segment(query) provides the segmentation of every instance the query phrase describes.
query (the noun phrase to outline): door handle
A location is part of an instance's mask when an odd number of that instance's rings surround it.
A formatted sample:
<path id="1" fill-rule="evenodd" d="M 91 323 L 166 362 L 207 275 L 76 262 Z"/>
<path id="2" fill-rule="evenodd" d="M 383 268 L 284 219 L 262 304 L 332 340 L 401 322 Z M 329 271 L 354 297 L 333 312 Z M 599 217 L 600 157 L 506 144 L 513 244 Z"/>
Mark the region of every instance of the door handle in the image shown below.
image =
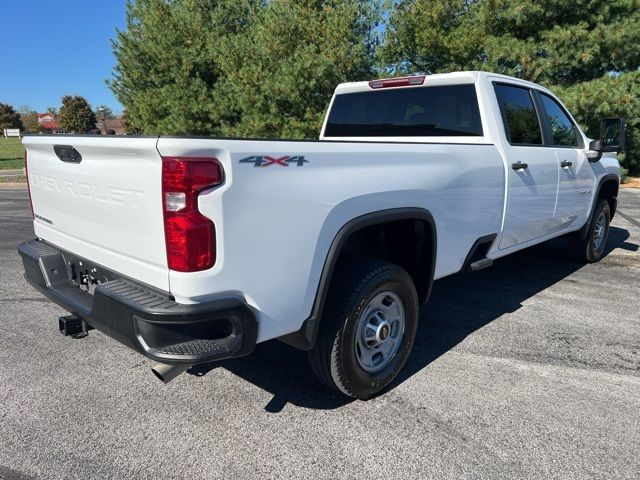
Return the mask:
<path id="1" fill-rule="evenodd" d="M 566 160 L 561 162 L 561 167 L 564 168 L 568 168 L 572 166 L 574 164 L 570 161 L 566 161 Z"/>
<path id="2" fill-rule="evenodd" d="M 518 171 L 523 170 L 528 168 L 528 164 L 520 161 L 516 162 L 518 163 L 512 163 L 512 169 Z"/>

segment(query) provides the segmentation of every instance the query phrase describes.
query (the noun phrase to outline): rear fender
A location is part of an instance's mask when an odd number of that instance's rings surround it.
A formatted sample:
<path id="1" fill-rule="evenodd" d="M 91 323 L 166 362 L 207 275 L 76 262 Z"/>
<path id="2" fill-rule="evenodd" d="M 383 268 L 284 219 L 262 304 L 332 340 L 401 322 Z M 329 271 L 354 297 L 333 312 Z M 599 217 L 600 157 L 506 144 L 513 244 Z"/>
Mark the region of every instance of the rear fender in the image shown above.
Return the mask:
<path id="1" fill-rule="evenodd" d="M 368 213 L 353 219 L 344 225 L 339 231 L 332 242 L 324 263 L 311 314 L 303 323 L 302 327 L 297 331 L 279 338 L 284 342 L 302 350 L 310 350 L 315 343 L 332 277 L 344 245 L 352 234 L 364 228 L 384 223 L 400 220 L 409 220 L 413 219 L 425 221 L 429 226 L 431 247 L 430 270 L 427 276 L 429 280 L 424 290 L 418 293 L 419 297 L 425 301 L 429 298 L 433 283 L 436 262 L 437 248 L 437 237 L 436 226 L 432 214 L 427 210 L 420 208 L 408 208 L 395 208 Z"/>

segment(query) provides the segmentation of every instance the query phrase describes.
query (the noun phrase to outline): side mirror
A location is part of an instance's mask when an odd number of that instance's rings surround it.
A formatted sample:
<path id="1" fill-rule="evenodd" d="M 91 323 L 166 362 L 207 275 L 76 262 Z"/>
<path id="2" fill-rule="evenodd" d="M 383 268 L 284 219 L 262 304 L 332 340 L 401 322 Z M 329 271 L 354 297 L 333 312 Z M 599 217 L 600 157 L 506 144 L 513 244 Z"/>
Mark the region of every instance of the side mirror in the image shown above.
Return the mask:
<path id="1" fill-rule="evenodd" d="M 601 152 L 613 152 L 620 153 L 624 151 L 625 137 L 625 122 L 623 118 L 604 118 L 601 123 L 600 146 Z"/>
<path id="2" fill-rule="evenodd" d="M 587 149 L 586 155 L 589 162 L 594 163 L 599 161 L 602 156 L 601 140 L 592 140 L 589 144 L 588 151 Z"/>

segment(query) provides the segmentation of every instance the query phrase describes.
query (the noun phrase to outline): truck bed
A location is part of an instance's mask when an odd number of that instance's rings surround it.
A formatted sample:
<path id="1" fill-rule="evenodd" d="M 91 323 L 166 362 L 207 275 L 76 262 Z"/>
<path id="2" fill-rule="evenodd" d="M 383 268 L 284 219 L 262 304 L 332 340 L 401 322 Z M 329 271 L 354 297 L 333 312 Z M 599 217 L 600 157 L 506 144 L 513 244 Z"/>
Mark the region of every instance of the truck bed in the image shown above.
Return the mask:
<path id="1" fill-rule="evenodd" d="M 438 244 L 448 246 L 436 257 L 435 278 L 459 271 L 469 249 L 478 238 L 499 232 L 504 200 L 504 164 L 495 146 L 488 143 L 435 143 L 332 141 L 274 141 L 175 137 L 25 136 L 36 236 L 119 273 L 170 293 L 178 302 L 197 303 L 228 296 L 244 298 L 271 326 L 258 334 L 269 338 L 288 333 L 310 314 L 327 252 L 340 228 L 355 217 L 379 210 L 425 205 L 433 215 L 437 224 Z M 215 224 L 217 255 L 214 267 L 191 274 L 168 269 L 163 228 L 161 183 L 162 157 L 215 158 L 223 166 L 224 183 L 198 195 L 198 210 Z M 54 151 L 54 145 L 71 145 L 83 157 L 79 163 L 61 161 Z"/>

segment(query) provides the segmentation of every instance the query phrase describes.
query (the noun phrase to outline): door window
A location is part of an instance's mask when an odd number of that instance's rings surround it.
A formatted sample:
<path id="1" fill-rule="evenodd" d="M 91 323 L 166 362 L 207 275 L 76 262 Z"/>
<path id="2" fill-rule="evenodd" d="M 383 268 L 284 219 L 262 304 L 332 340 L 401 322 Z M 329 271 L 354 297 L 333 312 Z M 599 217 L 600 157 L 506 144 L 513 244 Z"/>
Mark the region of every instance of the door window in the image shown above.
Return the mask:
<path id="1" fill-rule="evenodd" d="M 538 117 L 530 91 L 526 88 L 509 85 L 496 84 L 494 88 L 500 108 L 505 128 L 507 138 L 512 145 L 542 145 L 542 134 Z"/>
<path id="2" fill-rule="evenodd" d="M 542 101 L 551 130 L 552 144 L 556 146 L 578 146 L 578 137 L 575 125 L 559 104 L 554 99 L 543 93 L 539 93 Z"/>

